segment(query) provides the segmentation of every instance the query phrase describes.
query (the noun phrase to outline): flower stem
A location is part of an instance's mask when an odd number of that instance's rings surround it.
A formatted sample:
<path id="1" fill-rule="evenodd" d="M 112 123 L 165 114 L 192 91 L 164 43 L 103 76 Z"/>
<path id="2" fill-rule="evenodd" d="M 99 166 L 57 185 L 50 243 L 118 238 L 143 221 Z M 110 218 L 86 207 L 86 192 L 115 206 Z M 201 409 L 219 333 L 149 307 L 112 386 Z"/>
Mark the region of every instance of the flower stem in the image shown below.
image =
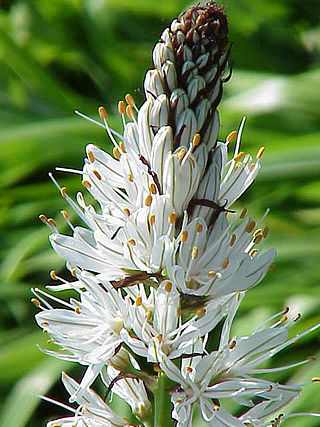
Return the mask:
<path id="1" fill-rule="evenodd" d="M 154 427 L 162 427 L 164 426 L 169 427 L 174 425 L 171 415 L 172 405 L 170 399 L 170 393 L 168 392 L 169 380 L 163 372 L 158 373 L 158 387 L 154 394 L 155 398 L 154 400 L 155 406 Z"/>

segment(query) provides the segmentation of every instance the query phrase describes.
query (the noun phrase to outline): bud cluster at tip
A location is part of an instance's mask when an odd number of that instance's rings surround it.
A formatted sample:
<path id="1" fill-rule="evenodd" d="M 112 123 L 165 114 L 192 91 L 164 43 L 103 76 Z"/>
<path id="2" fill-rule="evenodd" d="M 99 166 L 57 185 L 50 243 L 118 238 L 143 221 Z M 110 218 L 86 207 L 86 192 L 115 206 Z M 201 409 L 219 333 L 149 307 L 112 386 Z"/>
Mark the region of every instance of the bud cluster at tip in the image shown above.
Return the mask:
<path id="1" fill-rule="evenodd" d="M 162 34 L 160 40 L 156 45 L 153 52 L 153 61 L 155 69 L 148 72 L 145 81 L 145 90 L 147 98 L 162 105 L 161 109 L 167 113 L 163 118 L 162 125 L 167 125 L 171 127 L 173 132 L 173 151 L 180 146 L 188 146 L 194 135 L 199 134 L 202 142 L 207 145 L 208 150 L 212 149 L 216 144 L 219 127 L 219 120 L 217 108 L 222 96 L 224 77 L 230 52 L 227 48 L 228 42 L 228 26 L 224 9 L 213 2 L 209 2 L 202 6 L 198 5 L 190 8 L 179 16 Z"/>

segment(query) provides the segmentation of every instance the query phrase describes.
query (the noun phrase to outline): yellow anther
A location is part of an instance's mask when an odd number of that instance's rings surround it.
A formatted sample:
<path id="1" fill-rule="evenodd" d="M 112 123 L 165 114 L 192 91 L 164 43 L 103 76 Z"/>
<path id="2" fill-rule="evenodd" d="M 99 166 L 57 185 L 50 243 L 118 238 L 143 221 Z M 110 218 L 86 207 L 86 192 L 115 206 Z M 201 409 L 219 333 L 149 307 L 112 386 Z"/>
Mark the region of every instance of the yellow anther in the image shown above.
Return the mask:
<path id="1" fill-rule="evenodd" d="M 62 427 L 61 423 L 55 423 L 51 426 L 54 427 Z"/>
<path id="2" fill-rule="evenodd" d="M 136 244 L 135 240 L 133 238 L 128 240 L 128 244 L 132 245 L 133 246 L 137 245 Z"/>
<path id="3" fill-rule="evenodd" d="M 229 263 L 229 258 L 227 255 L 222 264 L 222 269 L 226 269 L 228 267 Z"/>
<path id="4" fill-rule="evenodd" d="M 125 99 L 128 105 L 129 104 L 131 106 L 135 106 L 135 101 L 133 97 L 129 92 L 125 97 Z"/>
<path id="5" fill-rule="evenodd" d="M 31 301 L 38 309 L 41 305 L 41 304 L 39 300 L 35 298 L 32 298 Z"/>
<path id="6" fill-rule="evenodd" d="M 232 234 L 230 242 L 230 243 L 231 248 L 234 244 L 236 240 L 236 234 Z"/>
<path id="7" fill-rule="evenodd" d="M 169 216 L 168 219 L 168 220 L 170 224 L 174 224 L 176 221 L 176 215 L 175 211 L 172 211 Z"/>
<path id="8" fill-rule="evenodd" d="M 251 220 L 250 220 L 246 228 L 246 232 L 248 233 L 252 233 L 252 232 L 254 229 L 256 225 L 255 221 Z"/>
<path id="9" fill-rule="evenodd" d="M 47 218 L 44 214 L 40 214 L 42 215 L 39 215 L 39 218 L 42 222 L 47 223 Z"/>
<path id="10" fill-rule="evenodd" d="M 205 308 L 201 307 L 203 308 L 199 308 L 196 312 L 197 317 L 200 318 L 205 317 L 203 316 L 207 313 L 206 312 Z"/>
<path id="11" fill-rule="evenodd" d="M 89 149 L 87 154 L 90 162 L 93 163 L 95 160 L 95 158 L 92 151 L 90 150 Z"/>
<path id="12" fill-rule="evenodd" d="M 151 183 L 149 187 L 149 189 L 152 194 L 156 194 L 157 193 L 157 189 L 154 183 Z"/>
<path id="13" fill-rule="evenodd" d="M 133 182 L 133 177 L 131 173 L 130 174 L 129 172 L 128 177 L 129 182 Z"/>
<path id="14" fill-rule="evenodd" d="M 257 163 L 252 162 L 254 163 L 251 163 L 251 170 L 253 170 L 255 168 L 256 164 Z"/>
<path id="15" fill-rule="evenodd" d="M 186 369 L 190 374 L 191 372 L 192 374 L 193 370 L 191 366 L 187 366 Z"/>
<path id="16" fill-rule="evenodd" d="M 165 285 L 165 289 L 168 293 L 171 292 L 172 288 L 172 283 L 171 281 L 167 281 Z"/>
<path id="17" fill-rule="evenodd" d="M 121 155 L 120 151 L 118 147 L 114 147 L 113 149 L 113 153 L 114 157 L 118 160 L 120 159 Z"/>
<path id="18" fill-rule="evenodd" d="M 157 334 L 156 338 L 157 338 L 159 343 L 161 343 L 163 339 L 163 335 L 160 333 L 158 334 Z"/>
<path id="19" fill-rule="evenodd" d="M 75 268 L 72 268 L 71 271 L 72 276 L 76 278 L 77 277 L 77 273 Z"/>
<path id="20" fill-rule="evenodd" d="M 107 121 L 108 119 L 107 111 L 106 111 L 105 107 L 101 106 L 100 108 L 99 106 L 98 112 L 100 117 L 102 121 Z"/>
<path id="21" fill-rule="evenodd" d="M 146 315 L 145 316 L 147 321 L 151 321 L 152 317 L 153 317 L 153 313 L 152 310 L 148 309 L 146 312 Z"/>
<path id="22" fill-rule="evenodd" d="M 258 235 L 262 234 L 262 229 L 260 228 L 254 231 L 256 232 L 253 233 L 253 237 L 257 237 Z"/>
<path id="23" fill-rule="evenodd" d="M 77 314 L 80 314 L 80 307 L 78 306 L 76 306 L 75 309 L 74 309 Z"/>
<path id="24" fill-rule="evenodd" d="M 181 404 L 183 401 L 183 399 L 181 398 L 177 398 L 176 401 L 176 403 Z"/>
<path id="25" fill-rule="evenodd" d="M 181 315 L 181 309 L 179 306 L 177 309 L 177 317 L 180 317 Z"/>
<path id="26" fill-rule="evenodd" d="M 196 226 L 196 231 L 197 233 L 201 233 L 203 230 L 203 225 L 200 223 L 199 222 Z"/>
<path id="27" fill-rule="evenodd" d="M 124 213 L 129 219 L 130 215 L 130 210 L 128 208 L 124 208 Z"/>
<path id="28" fill-rule="evenodd" d="M 198 247 L 194 246 L 192 252 L 192 258 L 195 259 L 198 257 L 198 253 L 199 251 Z"/>
<path id="29" fill-rule="evenodd" d="M 271 264 L 269 267 L 269 271 L 271 271 L 275 270 L 276 266 L 275 268 L 275 264 Z"/>
<path id="30" fill-rule="evenodd" d="M 118 106 L 118 111 L 120 115 L 121 115 L 125 114 L 126 110 L 126 106 L 124 101 L 119 101 Z"/>
<path id="31" fill-rule="evenodd" d="M 319 377 L 316 377 L 312 378 L 311 382 L 312 380 L 312 383 L 319 383 L 320 382 L 320 378 Z"/>
<path id="32" fill-rule="evenodd" d="M 247 208 L 244 208 L 241 213 L 240 218 L 241 219 L 242 219 L 246 216 L 247 212 Z"/>
<path id="33" fill-rule="evenodd" d="M 177 159 L 181 162 L 185 156 L 187 151 L 185 150 L 187 149 L 183 148 L 176 154 Z"/>
<path id="34" fill-rule="evenodd" d="M 186 241 L 188 237 L 188 230 L 187 232 L 186 230 L 182 232 L 181 237 L 181 241 L 182 243 L 186 242 Z"/>
<path id="35" fill-rule="evenodd" d="M 193 147 L 197 147 L 200 143 L 201 141 L 201 137 L 199 133 L 198 133 L 194 135 L 192 143 Z"/>
<path id="36" fill-rule="evenodd" d="M 54 340 L 53 339 L 49 339 L 48 341 L 47 339 L 47 344 L 53 344 L 54 342 Z"/>
<path id="37" fill-rule="evenodd" d="M 98 171 L 94 169 L 93 171 L 92 171 L 95 176 L 96 176 L 98 180 L 101 180 L 102 178 Z"/>
<path id="38" fill-rule="evenodd" d="M 137 307 L 142 305 L 142 297 L 139 295 L 136 299 L 136 305 Z"/>
<path id="39" fill-rule="evenodd" d="M 236 162 L 240 161 L 244 156 L 246 154 L 243 152 L 239 152 L 234 158 L 233 160 Z"/>
<path id="40" fill-rule="evenodd" d="M 287 314 L 290 310 L 290 307 L 288 306 L 286 306 L 282 313 L 283 315 Z"/>
<path id="41" fill-rule="evenodd" d="M 263 238 L 261 234 L 259 234 L 254 238 L 253 242 L 256 244 L 260 243 L 262 239 Z"/>
<path id="42" fill-rule="evenodd" d="M 155 364 L 153 368 L 154 370 L 154 371 L 159 373 L 162 372 L 162 371 L 159 365 L 157 363 L 156 366 Z"/>
<path id="43" fill-rule="evenodd" d="M 211 278 L 215 278 L 216 277 L 216 273 L 215 270 L 210 270 L 208 273 L 208 277 Z"/>
<path id="44" fill-rule="evenodd" d="M 64 219 L 68 219 L 68 215 L 67 211 L 63 210 L 61 212 L 62 216 L 63 214 Z"/>
<path id="45" fill-rule="evenodd" d="M 126 153 L 126 151 L 125 146 L 123 141 L 120 141 L 119 145 L 122 152 L 125 153 Z"/>
<path id="46" fill-rule="evenodd" d="M 48 217 L 47 222 L 54 227 L 56 227 L 56 223 L 53 218 L 49 218 Z"/>
<path id="47" fill-rule="evenodd" d="M 256 159 L 261 159 L 261 158 L 265 151 L 265 147 L 261 147 L 258 152 L 256 157 L 258 158 Z"/>
<path id="48" fill-rule="evenodd" d="M 236 345 L 236 341 L 234 340 L 230 343 L 229 348 L 231 351 Z"/>
<path id="49" fill-rule="evenodd" d="M 302 317 L 301 313 L 297 313 L 296 317 L 292 320 L 295 322 L 298 322 L 296 321 L 300 320 L 301 316 Z"/>
<path id="50" fill-rule="evenodd" d="M 249 256 L 252 257 L 258 252 L 258 249 L 255 248 L 253 249 L 249 252 Z"/>
<path id="51" fill-rule="evenodd" d="M 126 113 L 128 117 L 130 120 L 134 120 L 135 116 L 133 107 L 130 105 L 129 104 L 126 108 Z"/>
<path id="52" fill-rule="evenodd" d="M 82 183 L 83 186 L 87 188 L 91 188 L 91 185 L 89 181 L 87 180 L 83 180 Z"/>
<path id="53" fill-rule="evenodd" d="M 56 275 L 56 271 L 55 270 L 51 270 L 50 273 L 49 273 L 52 280 L 58 280 L 57 276 Z"/>
<path id="54" fill-rule="evenodd" d="M 149 217 L 149 223 L 151 227 L 155 222 L 155 217 L 156 219 L 155 214 L 151 214 Z"/>
<path id="55" fill-rule="evenodd" d="M 150 206 L 152 202 L 152 197 L 149 193 L 149 196 L 148 194 L 145 200 L 145 204 L 146 206 Z"/>
<path id="56" fill-rule="evenodd" d="M 267 237 L 269 233 L 269 229 L 270 230 L 268 226 L 266 226 L 263 230 L 262 234 L 264 238 L 268 238 Z"/>
<path id="57" fill-rule="evenodd" d="M 227 143 L 231 143 L 235 140 L 236 140 L 238 133 L 237 131 L 233 131 L 227 136 L 226 141 Z"/>
<path id="58" fill-rule="evenodd" d="M 60 191 L 61 191 L 61 193 L 62 197 L 66 198 L 67 194 L 66 196 L 66 187 L 62 187 Z"/>
<path id="59" fill-rule="evenodd" d="M 235 165 L 234 169 L 236 170 L 243 164 L 241 162 L 237 162 Z"/>
<path id="60" fill-rule="evenodd" d="M 281 324 L 285 324 L 283 323 L 287 322 L 288 319 L 287 316 L 283 316 L 280 320 Z"/>

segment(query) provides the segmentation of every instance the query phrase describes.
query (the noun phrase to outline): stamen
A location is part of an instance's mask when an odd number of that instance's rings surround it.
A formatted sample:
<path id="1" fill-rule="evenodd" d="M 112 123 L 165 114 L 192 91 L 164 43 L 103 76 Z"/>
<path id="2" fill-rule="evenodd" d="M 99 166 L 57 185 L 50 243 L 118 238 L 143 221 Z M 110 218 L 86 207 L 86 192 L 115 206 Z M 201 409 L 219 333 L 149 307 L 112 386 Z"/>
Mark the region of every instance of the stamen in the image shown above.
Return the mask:
<path id="1" fill-rule="evenodd" d="M 131 105 L 128 105 L 126 108 L 126 113 L 130 121 L 131 120 L 135 120 L 135 116 L 133 108 Z"/>
<path id="2" fill-rule="evenodd" d="M 133 246 L 137 245 L 136 244 L 135 240 L 133 238 L 128 240 L 128 244 L 132 245 Z"/>
<path id="3" fill-rule="evenodd" d="M 190 374 L 191 372 L 192 374 L 193 370 L 191 366 L 187 366 L 186 369 Z"/>
<path id="4" fill-rule="evenodd" d="M 208 277 L 212 278 L 216 278 L 217 274 L 216 274 L 215 270 L 210 270 L 208 273 Z"/>
<path id="5" fill-rule="evenodd" d="M 198 247 L 194 246 L 192 252 L 192 258 L 195 259 L 197 258 L 199 250 Z"/>
<path id="6" fill-rule="evenodd" d="M 262 234 L 262 229 L 260 228 L 254 231 L 256 232 L 253 233 L 253 237 L 258 237 L 256 236 Z"/>
<path id="7" fill-rule="evenodd" d="M 235 156 L 233 160 L 236 162 L 240 161 L 244 156 L 246 154 L 243 152 L 238 153 L 236 156 Z"/>
<path id="8" fill-rule="evenodd" d="M 102 178 L 98 171 L 94 169 L 93 171 L 92 171 L 95 176 L 96 176 L 98 180 L 101 180 Z"/>
<path id="9" fill-rule="evenodd" d="M 168 293 L 171 292 L 172 288 L 172 283 L 171 281 L 167 281 L 165 285 L 165 289 Z"/>
<path id="10" fill-rule="evenodd" d="M 255 221 L 251 220 L 250 222 L 249 220 L 248 226 L 247 224 L 246 231 L 247 233 L 251 233 L 254 229 L 256 225 Z"/>
<path id="11" fill-rule="evenodd" d="M 253 170 L 255 168 L 256 164 L 257 163 L 252 162 L 254 163 L 251 163 L 251 170 Z"/>
<path id="12" fill-rule="evenodd" d="M 229 348 L 231 351 L 236 345 L 236 341 L 234 340 L 230 343 Z"/>
<path id="13" fill-rule="evenodd" d="M 192 145 L 194 148 L 198 146 L 199 145 L 201 141 L 201 137 L 199 133 L 195 134 L 193 138 Z"/>
<path id="14" fill-rule="evenodd" d="M 56 270 L 51 270 L 50 273 L 49 273 L 52 280 L 58 280 L 57 274 Z"/>
<path id="15" fill-rule="evenodd" d="M 238 133 L 238 131 L 233 131 L 230 133 L 229 134 L 226 139 L 226 141 L 228 144 L 233 142 L 237 137 Z"/>
<path id="16" fill-rule="evenodd" d="M 38 309 L 41 305 L 41 304 L 39 300 L 35 298 L 32 298 L 31 301 Z"/>
<path id="17" fill-rule="evenodd" d="M 83 180 L 82 183 L 82 185 L 88 189 L 91 188 L 91 183 L 87 180 Z"/>
<path id="18" fill-rule="evenodd" d="M 253 249 L 249 252 L 249 256 L 252 258 L 258 251 L 259 250 L 255 248 Z"/>
<path id="19" fill-rule="evenodd" d="M 188 230 L 187 232 L 186 230 L 182 232 L 181 237 L 181 241 L 182 243 L 186 242 L 186 241 L 188 237 Z"/>
<path id="20" fill-rule="evenodd" d="M 222 264 L 222 269 L 226 269 L 228 267 L 229 263 L 229 258 L 227 255 Z"/>
<path id="21" fill-rule="evenodd" d="M 92 151 L 90 150 L 88 150 L 87 154 L 90 162 L 93 163 L 94 163 L 95 159 L 95 158 Z"/>
<path id="22" fill-rule="evenodd" d="M 168 218 L 168 220 L 170 224 L 174 224 L 176 221 L 176 213 L 173 211 L 172 211 Z"/>
<path id="23" fill-rule="evenodd" d="M 156 187 L 154 183 L 151 183 L 149 187 L 150 191 L 152 194 L 156 194 L 157 192 L 157 191 Z"/>
<path id="24" fill-rule="evenodd" d="M 73 232 L 75 229 L 75 228 L 69 219 L 69 216 L 67 212 L 68 211 L 62 210 L 61 213 L 69 226 Z"/>
<path id="25" fill-rule="evenodd" d="M 126 151 L 125 146 L 123 141 L 120 141 L 119 145 L 122 152 L 125 153 L 126 153 Z"/>
<path id="26" fill-rule="evenodd" d="M 125 97 L 125 99 L 127 103 L 128 104 L 133 107 L 134 107 L 136 103 L 135 102 L 134 98 L 133 97 L 129 92 Z"/>
<path id="27" fill-rule="evenodd" d="M 77 278 L 77 272 L 75 268 L 72 268 L 71 271 L 71 275 L 75 278 Z"/>
<path id="28" fill-rule="evenodd" d="M 126 107 L 124 101 L 120 100 L 122 101 L 119 101 L 118 106 L 118 111 L 120 115 L 124 115 L 126 110 Z"/>
<path id="29" fill-rule="evenodd" d="M 155 214 L 151 214 L 149 218 L 149 223 L 151 227 L 154 223 L 155 221 Z"/>
<path id="30" fill-rule="evenodd" d="M 163 339 L 163 335 L 160 333 L 158 334 L 157 334 L 156 338 L 157 338 L 159 343 L 161 344 L 161 343 Z"/>
<path id="31" fill-rule="evenodd" d="M 196 231 L 197 233 L 201 233 L 203 230 L 203 225 L 199 223 L 196 225 Z"/>
<path id="32" fill-rule="evenodd" d="M 176 157 L 181 163 L 182 161 L 183 160 L 185 156 L 187 151 L 185 150 L 187 149 L 183 148 L 176 154 Z"/>
<path id="33" fill-rule="evenodd" d="M 140 294 L 136 299 L 136 306 L 138 307 L 142 305 L 142 298 Z"/>
<path id="34" fill-rule="evenodd" d="M 121 158 L 121 154 L 119 149 L 118 147 L 114 147 L 113 149 L 113 153 L 114 157 L 118 160 Z"/>
<path id="35" fill-rule="evenodd" d="M 76 306 L 75 309 L 74 309 L 77 314 L 80 314 L 81 310 L 80 312 L 80 307 L 78 306 Z"/>
<path id="36" fill-rule="evenodd" d="M 263 230 L 263 232 L 262 233 L 264 238 L 268 238 L 267 237 L 269 233 L 269 228 L 267 225 Z"/>
<path id="37" fill-rule="evenodd" d="M 262 239 L 263 238 L 261 234 L 259 234 L 254 238 L 253 243 L 256 244 L 260 243 Z"/>
<path id="38" fill-rule="evenodd" d="M 98 112 L 100 117 L 103 122 L 108 120 L 108 117 L 107 112 L 105 108 L 105 107 L 102 106 L 98 108 Z"/>
<path id="39" fill-rule="evenodd" d="M 261 147 L 258 152 L 256 157 L 258 158 L 256 159 L 261 159 L 261 158 L 265 151 L 265 147 Z"/>
<path id="40" fill-rule="evenodd" d="M 131 173 L 130 174 L 129 172 L 128 177 L 129 182 L 133 182 L 133 177 Z"/>
<path id="41" fill-rule="evenodd" d="M 236 240 L 236 234 L 232 234 L 230 242 L 230 243 L 231 248 L 234 244 Z"/>
<path id="42" fill-rule="evenodd" d="M 244 219 L 248 211 L 247 212 L 247 208 L 244 208 L 241 213 L 240 215 L 240 219 Z"/>
<path id="43" fill-rule="evenodd" d="M 128 208 L 124 208 L 124 212 L 127 217 L 129 218 L 130 216 L 130 210 Z"/>
<path id="44" fill-rule="evenodd" d="M 145 204 L 146 206 L 150 206 L 152 202 L 152 196 L 150 194 L 146 197 L 145 202 Z"/>

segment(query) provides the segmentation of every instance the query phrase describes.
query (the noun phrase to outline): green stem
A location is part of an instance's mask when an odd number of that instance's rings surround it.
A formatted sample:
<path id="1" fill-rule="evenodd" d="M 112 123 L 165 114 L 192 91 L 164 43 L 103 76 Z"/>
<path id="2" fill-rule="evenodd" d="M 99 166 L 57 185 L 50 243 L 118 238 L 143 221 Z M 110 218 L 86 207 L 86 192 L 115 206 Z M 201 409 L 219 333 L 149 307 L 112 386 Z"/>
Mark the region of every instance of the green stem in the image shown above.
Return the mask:
<path id="1" fill-rule="evenodd" d="M 170 394 L 168 389 L 170 381 L 162 371 L 158 375 L 158 387 L 154 394 L 155 411 L 154 422 L 154 427 L 173 427 L 174 423 L 171 416 L 172 406 L 170 399 Z"/>

